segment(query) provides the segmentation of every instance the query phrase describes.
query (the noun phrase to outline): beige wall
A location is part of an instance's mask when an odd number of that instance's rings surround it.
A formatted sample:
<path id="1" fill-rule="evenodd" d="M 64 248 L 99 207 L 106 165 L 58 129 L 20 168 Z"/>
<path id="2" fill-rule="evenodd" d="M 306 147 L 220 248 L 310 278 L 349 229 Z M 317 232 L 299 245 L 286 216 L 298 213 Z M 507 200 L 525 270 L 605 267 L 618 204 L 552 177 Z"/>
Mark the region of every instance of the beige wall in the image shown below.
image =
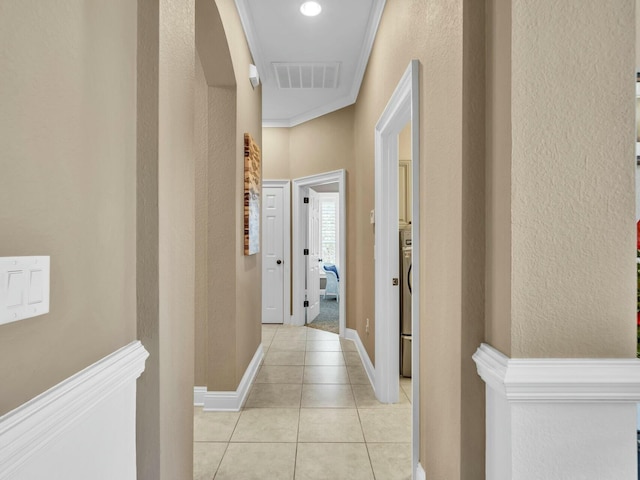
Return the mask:
<path id="1" fill-rule="evenodd" d="M 636 287 L 634 253 L 634 88 L 635 0 L 578 0 L 534 2 L 514 0 L 512 4 L 512 66 L 511 70 L 512 154 L 511 162 L 512 260 L 511 308 L 512 312 L 512 355 L 518 357 L 635 357 L 634 299 Z"/>
<path id="2" fill-rule="evenodd" d="M 61 9 L 59 3 L 35 1 L 2 1 L 0 17 L 0 136 L 2 151 L 0 158 L 0 256 L 51 255 L 51 297 L 50 314 L 0 326 L 0 416 L 136 338 L 136 212 L 136 4 L 126 0 L 107 2 L 69 2 Z"/>
<path id="3" fill-rule="evenodd" d="M 208 216 L 203 220 L 207 227 L 207 237 L 208 251 L 207 312 L 207 350 L 203 358 L 197 357 L 197 365 L 206 360 L 206 380 L 203 384 L 213 391 L 235 390 L 239 382 L 236 375 L 236 301 L 237 289 L 235 280 L 236 258 L 236 244 L 242 241 L 242 236 L 235 230 L 235 221 L 238 205 L 231 209 L 229 199 L 237 198 L 235 180 L 238 169 L 237 162 L 231 161 L 236 155 L 236 136 L 241 134 L 236 131 L 236 88 L 210 87 L 208 103 L 209 125 L 208 160 L 209 166 L 207 179 L 208 191 L 207 200 L 209 207 Z"/>
<path id="4" fill-rule="evenodd" d="M 290 163 L 289 170 L 292 179 L 345 168 L 348 174 L 354 162 L 354 144 L 353 131 L 354 107 L 347 107 L 335 112 L 301 124 L 290 129 Z"/>
<path id="5" fill-rule="evenodd" d="M 261 145 L 261 89 L 253 89 L 245 74 L 252 60 L 233 0 L 196 0 L 196 42 L 202 65 L 202 75 L 197 78 L 197 89 L 202 106 L 196 107 L 196 128 L 205 138 L 199 137 L 202 153 L 196 161 L 201 178 L 197 179 L 197 202 L 202 205 L 197 212 L 196 231 L 196 248 L 203 256 L 198 258 L 196 294 L 196 331 L 201 338 L 196 338 L 196 385 L 206 386 L 209 391 L 232 391 L 236 389 L 261 341 L 261 294 L 254 286 L 261 284 L 260 255 L 245 256 L 243 248 L 244 210 L 244 132 L 250 133 L 257 143 Z"/>
<path id="6" fill-rule="evenodd" d="M 511 0 L 487 0 L 487 10 L 486 39 L 487 43 L 486 136 L 486 264 L 486 307 L 485 311 L 486 323 L 486 341 L 506 355 L 511 355 L 511 215 L 510 200 L 511 188 L 511 95 L 504 93 L 511 91 Z"/>
<path id="7" fill-rule="evenodd" d="M 236 235 L 239 240 L 234 243 L 236 263 L 236 387 L 242 378 L 261 341 L 261 317 L 262 313 L 261 284 L 261 254 L 244 256 L 244 133 L 250 133 L 257 145 L 262 146 L 262 92 L 261 87 L 253 89 L 248 79 L 248 65 L 253 62 L 235 4 L 234 0 L 216 0 L 228 42 L 237 86 L 236 141 L 236 154 L 235 199 L 236 203 L 235 220 Z"/>
<path id="8" fill-rule="evenodd" d="M 263 128 L 263 177 L 266 179 L 291 179 L 290 172 L 290 128 Z"/>
<path id="9" fill-rule="evenodd" d="M 411 121 L 403 128 L 398 137 L 399 159 L 404 160 L 411 160 Z"/>
<path id="10" fill-rule="evenodd" d="M 636 72 L 640 71 L 640 32 L 638 31 L 638 27 L 640 24 L 640 0 L 635 0 L 635 17 L 636 33 L 635 40 L 636 38 L 635 46 L 636 64 L 635 62 L 636 68 Z"/>
<path id="11" fill-rule="evenodd" d="M 263 155 L 264 159 L 263 174 L 265 179 L 293 179 L 340 169 L 352 169 L 354 164 L 353 135 L 354 107 L 350 106 L 290 128 L 263 128 L 264 151 Z"/>
<path id="12" fill-rule="evenodd" d="M 195 179 L 195 256 L 197 260 L 195 264 L 195 358 L 201 361 L 195 360 L 194 385 L 203 386 L 207 385 L 208 344 L 207 337 L 208 327 L 207 323 L 208 297 L 208 237 L 207 233 L 209 204 L 208 200 L 209 142 L 209 89 L 199 53 L 197 51 L 196 56 L 194 116 Z M 196 21 L 196 32 L 200 27 Z"/>
<path id="13" fill-rule="evenodd" d="M 145 480 L 187 478 L 192 476 L 193 403 L 195 284 L 195 253 L 194 82 L 195 66 L 194 23 L 195 7 L 193 1 L 177 4 L 169 0 L 145 0 L 138 4 L 138 141 L 137 202 L 138 337 L 150 352 L 146 370 L 138 381 L 137 438 L 138 478 Z"/>

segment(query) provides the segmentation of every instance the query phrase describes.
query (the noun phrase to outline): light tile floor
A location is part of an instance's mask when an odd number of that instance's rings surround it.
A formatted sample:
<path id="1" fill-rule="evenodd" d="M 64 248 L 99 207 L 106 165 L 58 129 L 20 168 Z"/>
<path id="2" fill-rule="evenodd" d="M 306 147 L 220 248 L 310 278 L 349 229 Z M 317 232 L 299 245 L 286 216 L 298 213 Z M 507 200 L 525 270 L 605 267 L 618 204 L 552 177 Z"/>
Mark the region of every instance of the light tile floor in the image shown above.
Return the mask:
<path id="1" fill-rule="evenodd" d="M 381 404 L 376 400 L 354 343 L 327 332 L 308 328 L 265 325 L 263 331 L 264 360 L 241 412 L 205 412 L 196 407 L 194 417 L 194 480 L 280 480 L 371 480 L 405 480 L 411 478 L 411 379 L 400 379 L 400 403 L 392 405 Z"/>

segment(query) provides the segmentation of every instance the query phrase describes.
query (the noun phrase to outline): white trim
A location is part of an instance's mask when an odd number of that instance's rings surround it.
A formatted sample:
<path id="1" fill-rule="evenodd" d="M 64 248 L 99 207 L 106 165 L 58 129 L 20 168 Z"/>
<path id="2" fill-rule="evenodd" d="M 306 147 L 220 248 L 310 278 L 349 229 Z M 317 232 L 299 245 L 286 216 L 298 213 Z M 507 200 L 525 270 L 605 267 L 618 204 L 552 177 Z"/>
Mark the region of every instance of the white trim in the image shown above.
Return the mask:
<path id="1" fill-rule="evenodd" d="M 74 426 L 90 411 L 107 400 L 112 393 L 132 383 L 135 392 L 135 380 L 143 373 L 148 353 L 139 341 L 135 341 L 109 355 L 65 380 L 0 418 L 0 479 L 10 478 L 11 474 L 23 466 L 33 455 L 37 455 Z"/>
<path id="2" fill-rule="evenodd" d="M 420 447 L 420 317 L 421 302 L 420 298 L 421 278 L 421 255 L 422 247 L 420 229 L 420 200 L 421 196 L 420 181 L 420 89 L 419 64 L 418 60 L 413 60 L 410 67 L 411 71 L 411 126 L 412 176 L 412 247 L 413 290 L 419 294 L 412 295 L 412 400 L 412 465 L 419 465 Z"/>
<path id="3" fill-rule="evenodd" d="M 486 384 L 486 478 L 496 479 L 525 478 L 596 478 L 637 479 L 636 402 L 640 401 L 640 360 L 629 358 L 622 359 L 562 358 L 535 358 L 511 359 L 489 345 L 483 343 L 473 356 L 479 374 Z M 532 457 L 543 458 L 545 462 L 531 462 Z"/>
<path id="4" fill-rule="evenodd" d="M 284 200 L 283 211 L 283 229 L 284 231 L 283 238 L 284 276 L 283 320 L 283 324 L 290 324 L 291 314 L 290 316 L 291 294 L 291 216 L 291 181 L 286 180 L 263 180 L 262 187 L 278 188 L 282 188 Z M 261 310 L 264 311 L 264 305 Z"/>
<path id="5" fill-rule="evenodd" d="M 424 470 L 421 464 L 419 462 L 418 464 L 415 471 L 415 479 L 418 480 L 426 480 L 426 475 Z"/>
<path id="6" fill-rule="evenodd" d="M 372 387 L 373 387 L 375 391 L 375 368 L 361 340 L 357 331 L 353 329 L 347 328 L 345 334 L 346 339 L 354 341 L 355 344 Z"/>
<path id="7" fill-rule="evenodd" d="M 340 109 L 351 105 L 355 103 L 358 96 L 354 97 L 350 94 L 349 94 L 322 105 L 316 108 L 293 117 L 286 119 L 272 119 L 264 118 L 262 124 L 263 127 L 281 128 L 290 128 Z"/>
<path id="8" fill-rule="evenodd" d="M 194 386 L 194 406 L 203 406 L 204 404 L 204 396 L 207 391 L 207 387 L 205 386 Z"/>
<path id="9" fill-rule="evenodd" d="M 260 344 L 257 349 L 249 365 L 248 366 L 238 387 L 235 391 L 207 391 L 204 395 L 204 400 L 203 411 L 238 411 L 243 407 L 251 385 L 258 371 L 264 355 L 262 344 Z"/>
<path id="10" fill-rule="evenodd" d="M 640 359 L 556 359 L 544 358 L 510 359 L 488 344 L 482 344 L 473 356 L 480 376 L 492 389 L 505 395 L 509 402 L 584 402 L 612 403 L 640 401 Z"/>
<path id="11" fill-rule="evenodd" d="M 346 171 L 342 169 L 320 174 L 294 179 L 292 192 L 293 218 L 292 270 L 293 300 L 292 325 L 299 326 L 304 326 L 305 313 L 303 305 L 304 297 L 304 281 L 299 279 L 305 279 L 305 259 L 303 253 L 307 224 L 307 212 L 303 205 L 304 190 L 309 187 L 331 183 L 338 183 L 339 195 L 339 246 L 340 270 L 339 334 L 344 337 L 346 326 L 346 304 L 347 298 L 346 293 L 347 273 L 346 250 L 347 241 L 346 216 Z"/>
<path id="12" fill-rule="evenodd" d="M 271 78 L 271 73 L 269 68 L 264 63 L 263 59 L 264 57 L 261 52 L 260 42 L 258 42 L 254 32 L 255 32 L 253 18 L 248 7 L 248 0 L 235 0 L 235 4 L 238 12 L 252 57 L 263 83 Z"/>
<path id="13" fill-rule="evenodd" d="M 396 403 L 399 397 L 399 323 L 398 314 L 399 288 L 392 285 L 392 278 L 399 278 L 398 230 L 398 134 L 411 121 L 412 199 L 412 244 L 413 291 L 417 293 L 412 296 L 412 464 L 415 473 L 419 457 L 420 353 L 420 263 L 420 166 L 419 135 L 420 129 L 419 60 L 411 60 L 375 127 L 375 296 L 375 320 L 376 396 L 382 403 Z"/>
<path id="14" fill-rule="evenodd" d="M 362 49 L 359 57 L 354 76 L 354 81 L 350 93 L 355 102 L 357 98 L 366 69 L 374 42 L 384 9 L 387 0 L 374 0 L 370 15 L 370 21 L 368 22 Z"/>

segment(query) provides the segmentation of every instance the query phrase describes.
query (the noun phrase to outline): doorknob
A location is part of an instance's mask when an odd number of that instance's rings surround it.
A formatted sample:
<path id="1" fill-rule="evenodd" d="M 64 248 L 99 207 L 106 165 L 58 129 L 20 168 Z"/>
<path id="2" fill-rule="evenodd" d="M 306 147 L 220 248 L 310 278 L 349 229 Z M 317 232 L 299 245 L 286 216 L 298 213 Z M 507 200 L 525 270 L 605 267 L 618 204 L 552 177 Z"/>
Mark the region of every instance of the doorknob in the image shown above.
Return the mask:
<path id="1" fill-rule="evenodd" d="M 318 260 L 319 264 L 320 263 L 323 261 L 320 257 Z"/>
<path id="2" fill-rule="evenodd" d="M 277 260 L 277 262 L 275 262 L 279 265 L 282 264 L 282 260 Z"/>

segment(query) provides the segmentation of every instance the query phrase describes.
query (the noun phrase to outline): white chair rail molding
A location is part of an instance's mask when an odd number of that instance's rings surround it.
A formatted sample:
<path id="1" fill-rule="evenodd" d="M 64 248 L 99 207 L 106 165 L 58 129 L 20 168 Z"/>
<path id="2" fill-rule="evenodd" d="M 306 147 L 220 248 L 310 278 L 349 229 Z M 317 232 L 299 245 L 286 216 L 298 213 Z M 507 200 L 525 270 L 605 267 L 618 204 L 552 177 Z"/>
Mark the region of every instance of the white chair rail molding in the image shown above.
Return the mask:
<path id="1" fill-rule="evenodd" d="M 551 358 L 529 359 L 511 359 L 489 345 L 483 343 L 473 356 L 479 374 L 486 384 L 486 478 L 491 480 L 588 479 L 637 480 L 636 402 L 640 401 L 640 361 L 636 359 L 555 359 Z"/>
<path id="2" fill-rule="evenodd" d="M 136 476 L 136 379 L 144 372 L 146 358 L 150 355 L 139 341 L 134 341 L 63 381 L 12 411 L 0 417 L 0 480 L 37 480 L 46 478 L 72 480 L 103 479 L 134 480 Z"/>

